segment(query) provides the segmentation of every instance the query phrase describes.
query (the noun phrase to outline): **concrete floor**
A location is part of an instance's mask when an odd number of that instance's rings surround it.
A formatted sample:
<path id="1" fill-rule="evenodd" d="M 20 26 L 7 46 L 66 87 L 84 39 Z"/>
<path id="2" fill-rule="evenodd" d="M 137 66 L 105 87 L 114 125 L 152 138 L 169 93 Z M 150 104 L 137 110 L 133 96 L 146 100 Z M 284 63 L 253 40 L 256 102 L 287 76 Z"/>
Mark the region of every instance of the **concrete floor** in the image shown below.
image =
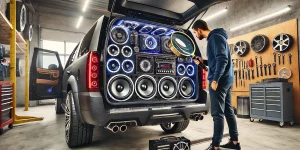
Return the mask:
<path id="1" fill-rule="evenodd" d="M 22 115 L 41 116 L 46 118 L 43 121 L 30 123 L 16 126 L 11 130 L 6 129 L 4 134 L 0 136 L 0 150 L 65 150 L 69 149 L 65 143 L 64 134 L 64 115 L 57 115 L 55 114 L 53 105 L 45 105 L 47 106 L 31 107 L 29 112 L 24 112 L 22 107 L 17 109 L 17 114 Z M 300 126 L 292 126 L 294 127 L 287 126 L 283 128 L 278 128 L 278 123 L 274 122 L 264 121 L 262 124 L 257 121 L 253 123 L 246 119 L 238 119 L 238 126 L 240 134 L 240 140 L 243 150 L 264 149 L 276 150 L 293 149 L 299 149 L 300 145 Z M 90 145 L 76 149 L 89 150 L 148 150 L 148 139 L 157 139 L 164 135 L 159 126 L 150 126 L 148 127 L 144 127 L 130 128 L 127 132 L 123 133 L 114 134 L 106 130 L 95 128 L 94 132 L 93 143 Z M 210 115 L 206 115 L 203 121 L 196 122 L 192 122 L 186 131 L 174 136 L 184 136 L 193 141 L 205 138 L 211 137 L 213 130 L 213 122 Z M 192 150 L 198 150 L 205 149 L 210 143 L 210 141 L 206 141 L 192 146 Z M 226 126 L 225 128 L 225 133 L 228 133 Z M 226 137 L 223 142 L 223 143 L 227 142 Z"/>

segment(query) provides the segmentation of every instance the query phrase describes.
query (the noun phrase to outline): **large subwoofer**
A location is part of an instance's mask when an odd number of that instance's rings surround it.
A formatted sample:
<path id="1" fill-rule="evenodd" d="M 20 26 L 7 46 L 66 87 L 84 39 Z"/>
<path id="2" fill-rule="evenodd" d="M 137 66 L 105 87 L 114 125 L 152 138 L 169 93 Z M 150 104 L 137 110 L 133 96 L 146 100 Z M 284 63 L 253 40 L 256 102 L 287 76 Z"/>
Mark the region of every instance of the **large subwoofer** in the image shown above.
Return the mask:
<path id="1" fill-rule="evenodd" d="M 116 26 L 114 27 L 113 27 L 110 33 L 110 34 L 112 41 L 118 44 L 124 45 L 123 44 L 127 43 L 128 39 L 129 39 L 128 30 L 125 28 L 120 26 Z"/>
<path id="2" fill-rule="evenodd" d="M 187 99 L 192 97 L 193 96 L 194 96 L 196 88 L 195 89 L 195 84 L 193 80 L 191 78 L 187 77 L 183 77 L 179 82 L 179 92 L 182 97 Z"/>
<path id="3" fill-rule="evenodd" d="M 126 101 L 131 98 L 134 92 L 134 85 L 132 79 L 127 76 L 122 74 L 118 74 L 110 78 L 107 85 L 107 92 L 108 94 L 113 100 L 118 101 Z"/>
<path id="4" fill-rule="evenodd" d="M 172 99 L 177 95 L 178 89 L 176 80 L 172 77 L 168 76 L 164 76 L 166 77 L 161 78 L 158 83 L 158 91 L 160 96 L 164 99 L 168 100 Z"/>
<path id="5" fill-rule="evenodd" d="M 136 93 L 138 97 L 144 100 L 150 100 L 154 97 L 156 96 L 157 90 L 157 85 L 156 81 L 152 76 L 148 75 L 143 75 L 139 77 L 138 77 L 135 83 L 135 87 Z"/>

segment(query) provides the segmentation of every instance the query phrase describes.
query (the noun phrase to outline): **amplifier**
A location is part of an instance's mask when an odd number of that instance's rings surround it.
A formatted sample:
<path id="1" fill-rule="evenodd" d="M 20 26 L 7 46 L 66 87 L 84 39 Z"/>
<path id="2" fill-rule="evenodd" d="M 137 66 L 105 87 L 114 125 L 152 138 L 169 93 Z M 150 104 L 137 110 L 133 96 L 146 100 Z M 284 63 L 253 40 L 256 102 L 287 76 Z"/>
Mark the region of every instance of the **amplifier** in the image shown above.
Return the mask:
<path id="1" fill-rule="evenodd" d="M 161 74 L 176 75 L 176 57 L 172 56 L 171 57 L 169 56 L 160 56 L 162 57 L 157 57 L 155 58 L 156 66 L 155 68 L 156 74 Z"/>
<path id="2" fill-rule="evenodd" d="M 191 150 L 190 144 L 190 140 L 184 137 L 180 137 L 168 136 L 167 137 L 163 137 L 158 140 L 149 140 L 149 150 Z"/>

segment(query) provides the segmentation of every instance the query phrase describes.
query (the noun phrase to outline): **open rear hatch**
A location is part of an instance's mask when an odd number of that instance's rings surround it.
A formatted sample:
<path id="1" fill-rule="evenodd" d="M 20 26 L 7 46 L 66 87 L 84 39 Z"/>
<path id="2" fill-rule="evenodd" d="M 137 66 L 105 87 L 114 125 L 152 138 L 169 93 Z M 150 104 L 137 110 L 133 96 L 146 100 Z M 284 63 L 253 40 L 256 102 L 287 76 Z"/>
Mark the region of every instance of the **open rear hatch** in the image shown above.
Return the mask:
<path id="1" fill-rule="evenodd" d="M 130 17 L 133 17 L 148 20 L 160 23 L 172 25 L 183 25 L 191 19 L 195 17 L 200 13 L 211 6 L 229 0 L 109 0 L 108 10 L 110 11 Z"/>

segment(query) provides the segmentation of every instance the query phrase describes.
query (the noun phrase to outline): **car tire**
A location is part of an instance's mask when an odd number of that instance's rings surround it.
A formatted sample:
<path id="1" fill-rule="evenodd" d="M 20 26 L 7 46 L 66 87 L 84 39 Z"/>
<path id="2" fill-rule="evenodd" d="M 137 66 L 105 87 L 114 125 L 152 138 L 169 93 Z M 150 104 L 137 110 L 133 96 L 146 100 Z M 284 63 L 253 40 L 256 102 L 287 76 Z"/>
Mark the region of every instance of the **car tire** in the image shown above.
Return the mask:
<path id="1" fill-rule="evenodd" d="M 25 27 L 25 26 L 27 23 L 27 13 L 26 6 L 22 3 L 24 2 L 21 2 L 17 1 L 16 4 L 16 27 L 17 31 L 22 32 L 24 31 Z M 10 3 L 7 3 L 6 16 L 9 21 L 10 19 Z"/>
<path id="2" fill-rule="evenodd" d="M 63 114 L 64 112 L 64 111 L 61 105 L 62 103 L 62 99 L 61 98 L 57 98 L 55 101 L 55 108 L 56 114 Z"/>
<path id="3" fill-rule="evenodd" d="M 80 122 L 77 117 L 77 113 L 75 109 L 74 98 L 73 100 L 73 95 L 72 91 L 69 91 L 66 100 L 66 108 L 65 117 L 66 115 L 65 122 L 65 136 L 67 145 L 71 148 L 85 145 L 89 144 L 92 142 L 93 130 L 93 126 L 91 125 L 85 124 Z"/>
<path id="4" fill-rule="evenodd" d="M 173 125 L 169 127 L 165 126 L 168 124 L 160 124 L 161 128 L 167 133 L 171 134 L 178 133 L 183 131 L 187 128 L 189 124 L 189 120 L 184 120 L 186 121 L 171 123 L 167 123 L 169 124 L 173 124 Z"/>

